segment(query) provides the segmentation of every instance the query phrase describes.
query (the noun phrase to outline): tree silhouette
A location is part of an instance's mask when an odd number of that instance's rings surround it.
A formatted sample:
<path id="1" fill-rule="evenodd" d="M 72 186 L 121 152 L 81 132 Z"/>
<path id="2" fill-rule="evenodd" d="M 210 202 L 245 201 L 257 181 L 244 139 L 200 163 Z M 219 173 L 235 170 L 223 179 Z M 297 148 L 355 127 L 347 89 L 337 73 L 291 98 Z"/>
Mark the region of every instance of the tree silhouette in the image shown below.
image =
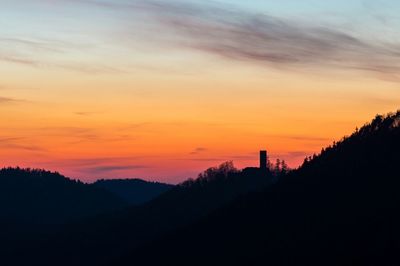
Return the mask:
<path id="1" fill-rule="evenodd" d="M 262 192 L 249 194 L 220 209 L 193 225 L 183 228 L 169 237 L 162 238 L 147 246 L 134 250 L 117 264 L 111 265 L 129 265 L 134 262 L 139 264 L 143 261 L 147 265 L 247 265 L 399 265 L 400 229 L 400 183 L 398 166 L 400 165 L 400 111 L 386 116 L 378 116 L 353 134 L 322 150 L 320 154 L 307 158 L 302 166 L 282 177 L 277 184 L 268 187 Z"/>

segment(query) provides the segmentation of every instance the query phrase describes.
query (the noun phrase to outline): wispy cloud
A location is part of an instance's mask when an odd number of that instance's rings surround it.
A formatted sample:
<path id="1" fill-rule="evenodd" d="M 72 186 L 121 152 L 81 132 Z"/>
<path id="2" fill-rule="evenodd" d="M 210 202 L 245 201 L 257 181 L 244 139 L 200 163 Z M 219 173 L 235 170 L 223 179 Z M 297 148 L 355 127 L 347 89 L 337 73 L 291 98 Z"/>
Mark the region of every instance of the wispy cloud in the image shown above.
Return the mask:
<path id="1" fill-rule="evenodd" d="M 72 169 L 77 172 L 81 173 L 85 175 L 98 176 L 104 176 L 123 171 L 132 171 L 134 170 L 150 168 L 151 167 L 143 164 L 138 164 L 137 161 L 144 158 L 140 156 L 132 156 L 130 157 L 103 157 L 81 158 L 75 158 L 65 159 L 61 161 L 54 161 L 54 160 L 42 163 L 47 166 L 63 168 Z"/>
<path id="2" fill-rule="evenodd" d="M 208 149 L 207 148 L 199 147 L 195 149 L 191 152 L 190 151 L 190 155 L 197 155 L 201 153 L 206 152 Z"/>
<path id="3" fill-rule="evenodd" d="M 95 115 L 100 114 L 100 112 L 88 111 L 77 111 L 79 112 L 75 112 L 74 114 L 80 116 L 91 116 Z"/>
<path id="4" fill-rule="evenodd" d="M 3 103 L 7 103 L 15 101 L 14 99 L 5 97 L 0 97 L 0 104 Z"/>
<path id="5" fill-rule="evenodd" d="M 20 150 L 36 152 L 40 152 L 47 151 L 43 148 L 38 146 L 29 145 L 25 145 L 9 143 L 0 143 L 0 147 L 4 149 L 16 150 Z"/>
<path id="6" fill-rule="evenodd" d="M 0 104 L 5 104 L 16 103 L 21 102 L 24 100 L 16 99 L 17 98 L 4 97 L 0 96 Z"/>
<path id="7" fill-rule="evenodd" d="M 1 49 L 0 50 L 0 62 L 16 64 L 43 69 L 50 68 L 61 69 L 89 74 L 113 74 L 122 73 L 125 72 L 117 68 L 100 64 L 94 64 L 90 62 L 71 62 L 61 58 L 60 56 L 77 51 L 87 50 L 91 46 L 87 45 L 81 45 L 73 43 L 68 43 L 57 40 L 44 40 L 33 38 L 22 39 L 22 38 L 13 37 L 3 38 L 0 38 Z M 51 54 L 51 59 L 47 56 Z"/>
<path id="8" fill-rule="evenodd" d="M 188 161 L 205 162 L 223 162 L 228 160 L 225 158 L 221 158 L 213 157 L 211 158 L 184 158 L 176 159 L 174 160 L 181 161 Z"/>
<path id="9" fill-rule="evenodd" d="M 184 5 L 175 6 L 163 3 L 151 8 L 160 20 L 183 37 L 181 45 L 187 47 L 237 60 L 245 60 L 277 67 L 285 66 L 292 67 L 316 67 L 320 66 L 342 68 L 348 68 L 364 70 L 396 76 L 400 69 L 400 45 L 367 42 L 353 35 L 334 29 L 308 25 L 269 16 L 243 12 L 234 10 L 230 11 L 215 7 Z"/>
<path id="10" fill-rule="evenodd" d="M 21 137 L 0 137 L 0 143 L 4 143 L 7 142 L 5 143 L 12 141 L 18 141 L 24 139 Z"/>
<path id="11" fill-rule="evenodd" d="M 69 5 L 87 5 L 131 14 L 120 15 L 120 26 L 114 29 L 115 33 L 122 34 L 125 45 L 136 44 L 139 38 L 145 38 L 160 47 L 194 50 L 218 56 L 227 59 L 258 64 L 281 69 L 292 69 L 304 71 L 310 70 L 331 69 L 365 71 L 374 74 L 380 78 L 396 81 L 400 81 L 400 42 L 386 43 L 380 40 L 361 38 L 361 34 L 337 27 L 307 23 L 298 19 L 278 17 L 270 15 L 238 8 L 233 5 L 219 3 L 215 1 L 151 0 L 112 1 L 108 0 L 58 0 Z M 81 63 L 77 64 L 60 61 L 53 61 L 39 60 L 32 57 L 0 52 L 0 61 L 4 61 L 36 67 L 43 67 L 60 68 L 89 73 L 121 73 L 121 70 L 113 67 Z M 0 38 L 0 43 L 13 43 L 26 49 L 41 50 L 50 53 L 70 51 L 71 46 L 63 42 L 45 40 L 27 39 L 13 37 L 9 38 Z M 71 47 L 74 49 L 82 49 L 81 47 Z M 113 12 L 114 17 L 120 13 Z"/>
<path id="12" fill-rule="evenodd" d="M 17 56 L 9 54 L 4 55 L 0 54 L 0 61 L 27 66 L 44 69 L 51 69 L 53 68 L 58 69 L 62 69 L 70 71 L 79 72 L 87 74 L 118 74 L 126 72 L 113 67 L 80 63 L 71 63 L 59 61 L 53 61 L 39 60 L 33 59 L 28 56 Z"/>
<path id="13" fill-rule="evenodd" d="M 42 152 L 46 151 L 44 148 L 34 145 L 27 143 L 30 142 L 26 139 L 22 137 L 0 137 L 0 147 L 1 149 L 10 150 L 19 150 L 35 152 Z"/>
<path id="14" fill-rule="evenodd" d="M 94 130 L 93 128 L 83 127 L 76 127 L 62 126 L 56 127 L 58 126 L 55 126 L 51 127 L 46 127 L 38 128 L 39 131 L 46 135 L 56 136 L 63 135 L 61 136 L 68 135 L 79 136 L 83 134 L 89 134 L 93 132 Z"/>
<path id="15" fill-rule="evenodd" d="M 132 170 L 148 168 L 148 166 L 142 165 L 103 165 L 105 166 L 101 166 L 86 168 L 81 170 L 81 172 L 95 174 L 100 174 L 98 175 L 104 174 L 108 174 L 111 172 L 121 171 L 128 170 Z"/>
<path id="16" fill-rule="evenodd" d="M 302 70 L 323 68 L 350 69 L 371 72 L 382 78 L 400 81 L 400 43 L 387 43 L 363 39 L 356 33 L 351 33 L 339 28 L 332 28 L 308 24 L 298 21 L 275 17 L 265 14 L 255 13 L 216 3 L 173 0 L 169 1 L 153 0 L 140 0 L 125 2 L 86 0 L 79 0 L 77 2 L 134 12 L 138 14 L 142 14 L 144 18 L 158 22 L 158 26 L 162 29 L 158 39 L 152 35 L 159 43 L 172 44 L 181 48 L 192 49 L 234 60 L 246 61 L 278 68 L 294 68 Z M 170 38 L 166 37 L 167 33 L 171 34 Z"/>
<path id="17" fill-rule="evenodd" d="M 66 49 L 67 47 L 71 45 L 72 44 L 67 44 L 63 42 L 57 41 L 51 41 L 35 40 L 18 38 L 14 37 L 6 38 L 2 37 L 1 39 L 0 37 L 0 42 L 4 45 L 8 44 L 14 46 L 20 46 L 24 48 L 28 48 L 37 50 L 38 51 L 45 51 L 58 52 L 62 53 L 64 51 L 61 49 Z"/>
<path id="18" fill-rule="evenodd" d="M 109 142 L 117 142 L 132 141 L 138 138 L 134 135 L 130 134 L 115 134 L 103 132 L 99 129 L 86 127 L 71 127 L 56 126 L 52 127 L 47 127 L 39 128 L 35 129 L 37 135 L 52 137 L 63 138 L 67 140 L 67 144 L 77 144 L 85 142 L 94 142 L 98 143 Z"/>
<path id="19" fill-rule="evenodd" d="M 268 135 L 268 137 L 270 137 L 284 139 L 298 141 L 317 142 L 323 142 L 332 141 L 330 138 L 314 136 L 296 135 Z"/>

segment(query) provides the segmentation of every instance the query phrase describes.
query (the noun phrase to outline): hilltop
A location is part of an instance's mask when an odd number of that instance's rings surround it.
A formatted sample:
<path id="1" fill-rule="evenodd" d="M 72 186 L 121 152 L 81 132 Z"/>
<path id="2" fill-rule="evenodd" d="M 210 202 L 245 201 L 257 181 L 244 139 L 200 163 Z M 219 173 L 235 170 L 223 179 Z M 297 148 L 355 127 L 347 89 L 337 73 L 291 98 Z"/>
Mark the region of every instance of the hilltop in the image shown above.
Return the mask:
<path id="1" fill-rule="evenodd" d="M 1 210 L 0 215 L 2 223 L 8 220 L 15 222 L 20 221 L 26 223 L 47 225 L 62 224 L 105 212 L 122 208 L 128 205 L 125 201 L 104 189 L 85 184 L 79 181 L 70 179 L 58 173 L 38 169 L 4 168 L 0 170 L 0 202 Z"/>
<path id="2" fill-rule="evenodd" d="M 113 193 L 133 205 L 140 205 L 145 203 L 166 192 L 174 187 L 173 185 L 156 182 L 152 182 L 146 181 L 139 179 L 111 179 L 109 180 L 100 180 L 96 181 L 93 185 L 97 187 L 102 188 Z"/>
<path id="3" fill-rule="evenodd" d="M 262 175 L 249 175 L 235 168 L 230 161 L 217 167 L 212 167 L 201 173 L 197 179 L 186 181 L 176 186 L 147 203 L 107 215 L 98 216 L 67 227 L 59 234 L 55 235 L 51 241 L 45 245 L 46 254 L 38 254 L 40 265 L 44 265 L 42 257 L 46 258 L 46 265 L 53 265 L 57 261 L 57 265 L 100 265 L 114 260 L 135 247 L 141 246 L 182 227 L 192 223 L 236 199 L 251 192 L 258 191 L 272 184 L 273 178 L 272 173 L 266 172 Z"/>
<path id="4" fill-rule="evenodd" d="M 26 169 L 3 169 L 0 173 L 4 211 L 2 215 L 10 221 L 2 229 L 7 233 L 2 243 L 12 240 L 14 245 L 4 247 L 11 265 L 66 265 L 70 266 L 119 265 L 387 265 L 398 265 L 396 260 L 400 244 L 400 231 L 397 226 L 400 222 L 400 181 L 398 173 L 400 142 L 400 111 L 386 116 L 378 116 L 351 135 L 323 149 L 319 154 L 306 158 L 302 166 L 295 170 L 249 168 L 238 170 L 229 162 L 207 169 L 197 179 L 189 180 L 171 188 L 140 205 L 131 206 L 118 195 L 121 191 L 112 191 L 110 184 L 124 184 L 129 181 L 100 181 L 93 186 L 66 178 L 57 173 Z M 6 230 L 11 225 L 18 229 L 30 228 L 33 224 L 53 225 L 63 222 L 56 230 L 25 234 L 23 230 Z M 24 226 L 16 226 L 15 220 L 22 221 Z M 131 184 L 142 183 L 134 179 Z"/>
<path id="5" fill-rule="evenodd" d="M 251 194 L 227 205 L 196 223 L 148 245 L 135 250 L 112 265 L 210 265 L 399 265 L 398 256 L 400 244 L 400 231 L 398 225 L 400 221 L 400 181 L 399 176 L 400 154 L 400 111 L 386 116 L 378 116 L 353 134 L 322 150 L 320 154 L 307 159 L 299 169 L 291 172 L 275 185 L 267 188 L 262 192 Z"/>

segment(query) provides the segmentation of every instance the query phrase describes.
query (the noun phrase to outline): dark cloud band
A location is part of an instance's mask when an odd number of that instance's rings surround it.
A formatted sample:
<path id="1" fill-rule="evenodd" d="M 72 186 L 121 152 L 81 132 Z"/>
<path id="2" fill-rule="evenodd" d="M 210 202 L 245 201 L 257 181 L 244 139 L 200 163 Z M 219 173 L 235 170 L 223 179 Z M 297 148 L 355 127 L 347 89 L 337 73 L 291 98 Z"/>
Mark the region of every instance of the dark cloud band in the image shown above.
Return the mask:
<path id="1" fill-rule="evenodd" d="M 302 23 L 234 9 L 226 9 L 222 6 L 212 5 L 187 4 L 180 1 L 160 1 L 147 2 L 146 10 L 152 13 L 162 27 L 167 28 L 178 36 L 179 43 L 181 46 L 237 60 L 243 60 L 278 67 L 286 67 L 311 68 L 328 67 L 342 69 L 358 69 L 387 75 L 400 79 L 399 73 L 400 69 L 400 45 L 380 43 L 379 41 L 367 41 L 357 37 L 353 34 L 336 29 Z"/>

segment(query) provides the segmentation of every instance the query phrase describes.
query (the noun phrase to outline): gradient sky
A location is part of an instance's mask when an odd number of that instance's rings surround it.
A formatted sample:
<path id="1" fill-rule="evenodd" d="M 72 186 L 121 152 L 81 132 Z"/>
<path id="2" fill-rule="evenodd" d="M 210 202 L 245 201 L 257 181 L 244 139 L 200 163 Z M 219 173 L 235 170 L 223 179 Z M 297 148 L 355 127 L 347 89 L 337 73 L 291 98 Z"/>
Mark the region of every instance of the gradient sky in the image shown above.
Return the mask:
<path id="1" fill-rule="evenodd" d="M 304 158 L 361 126 L 376 114 L 398 110 L 400 102 L 400 0 L 251 0 L 187 1 L 171 0 L 0 0 L 0 117 L 0 166 L 38 167 L 59 171 L 66 175 L 88 181 L 103 178 L 138 177 L 175 183 L 197 175 L 201 170 L 231 159 L 238 167 L 257 165 L 258 149 L 268 149 L 273 159 L 279 157 L 287 160 L 295 168 Z"/>

